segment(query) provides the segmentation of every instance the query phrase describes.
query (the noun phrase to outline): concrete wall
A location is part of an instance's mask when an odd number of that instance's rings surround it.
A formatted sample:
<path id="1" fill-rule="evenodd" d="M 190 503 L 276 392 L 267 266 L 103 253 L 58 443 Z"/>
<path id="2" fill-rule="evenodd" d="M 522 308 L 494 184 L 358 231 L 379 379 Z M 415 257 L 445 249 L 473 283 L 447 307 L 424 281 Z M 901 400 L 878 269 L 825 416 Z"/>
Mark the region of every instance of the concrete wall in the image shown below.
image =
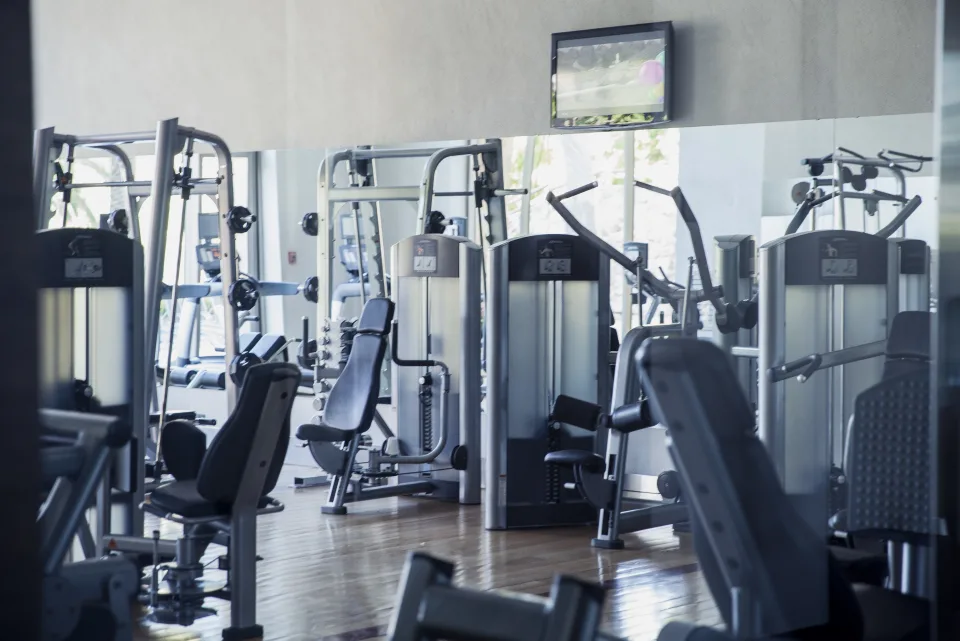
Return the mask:
<path id="1" fill-rule="evenodd" d="M 522 135 L 548 131 L 550 33 L 569 30 L 673 19 L 677 28 L 676 111 L 678 126 L 695 126 L 925 112 L 932 110 L 935 0 L 723 0 L 416 0 L 394 1 L 228 0 L 141 2 L 35 0 L 33 9 L 37 124 L 79 133 L 148 129 L 157 119 L 178 116 L 183 123 L 217 132 L 239 151 Z"/>

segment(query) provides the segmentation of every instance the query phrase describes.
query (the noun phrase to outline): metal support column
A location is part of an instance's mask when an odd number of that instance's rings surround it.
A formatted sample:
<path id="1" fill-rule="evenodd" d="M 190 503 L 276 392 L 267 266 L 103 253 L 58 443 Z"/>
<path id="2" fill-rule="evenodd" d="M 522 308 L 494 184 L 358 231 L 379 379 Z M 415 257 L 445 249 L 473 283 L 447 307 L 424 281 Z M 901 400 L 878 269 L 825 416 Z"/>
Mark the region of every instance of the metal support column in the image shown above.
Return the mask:
<path id="1" fill-rule="evenodd" d="M 159 314 L 162 291 L 162 282 L 170 201 L 174 173 L 173 160 L 177 152 L 179 137 L 178 119 L 174 118 L 158 122 L 155 144 L 155 166 L 153 182 L 151 189 L 151 224 L 152 228 L 149 246 L 145 253 L 146 290 L 145 301 L 145 347 L 147 351 L 148 373 L 146 377 L 147 398 L 155 398 L 156 372 L 153 363 L 158 343 L 159 329 Z"/>
<path id="2" fill-rule="evenodd" d="M 623 132 L 624 140 L 624 178 L 623 243 L 632 242 L 634 238 L 635 206 L 635 188 L 634 184 L 635 162 L 635 135 L 633 131 Z M 621 335 L 625 335 L 633 326 L 633 313 L 632 289 L 626 282 L 626 273 L 621 276 L 622 283 L 621 312 Z M 638 315 L 642 317 L 642 305 Z"/>

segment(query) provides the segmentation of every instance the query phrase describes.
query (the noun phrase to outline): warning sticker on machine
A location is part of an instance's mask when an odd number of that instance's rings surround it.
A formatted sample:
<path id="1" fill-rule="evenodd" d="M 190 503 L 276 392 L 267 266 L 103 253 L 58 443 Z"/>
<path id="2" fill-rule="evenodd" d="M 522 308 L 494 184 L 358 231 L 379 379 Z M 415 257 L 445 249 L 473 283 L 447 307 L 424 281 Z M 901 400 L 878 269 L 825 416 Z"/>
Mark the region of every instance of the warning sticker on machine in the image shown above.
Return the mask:
<path id="1" fill-rule="evenodd" d="M 416 241 L 414 246 L 413 271 L 420 273 L 433 273 L 437 272 L 438 265 L 437 261 L 438 253 L 438 247 L 437 240 L 433 239 L 421 239 Z"/>
<path id="2" fill-rule="evenodd" d="M 538 272 L 541 276 L 564 275 L 571 275 L 572 266 L 573 246 L 571 242 L 564 240 L 551 239 L 538 242 Z"/>

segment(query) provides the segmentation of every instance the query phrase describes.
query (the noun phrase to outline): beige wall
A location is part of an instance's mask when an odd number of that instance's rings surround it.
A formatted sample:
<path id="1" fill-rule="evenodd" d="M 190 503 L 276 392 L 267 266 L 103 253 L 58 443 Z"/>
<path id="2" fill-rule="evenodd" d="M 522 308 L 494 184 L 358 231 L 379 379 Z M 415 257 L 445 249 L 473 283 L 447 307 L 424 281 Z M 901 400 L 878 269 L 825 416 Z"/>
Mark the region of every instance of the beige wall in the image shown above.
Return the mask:
<path id="1" fill-rule="evenodd" d="M 533 134 L 548 130 L 549 38 L 551 32 L 673 19 L 677 28 L 677 124 L 690 126 L 926 112 L 932 110 L 935 0 L 364 0 L 224 0 L 145 2 L 34 0 L 35 58 L 38 124 L 76 133 L 150 129 L 159 118 L 178 116 L 184 124 L 219 132 L 238 151 Z"/>

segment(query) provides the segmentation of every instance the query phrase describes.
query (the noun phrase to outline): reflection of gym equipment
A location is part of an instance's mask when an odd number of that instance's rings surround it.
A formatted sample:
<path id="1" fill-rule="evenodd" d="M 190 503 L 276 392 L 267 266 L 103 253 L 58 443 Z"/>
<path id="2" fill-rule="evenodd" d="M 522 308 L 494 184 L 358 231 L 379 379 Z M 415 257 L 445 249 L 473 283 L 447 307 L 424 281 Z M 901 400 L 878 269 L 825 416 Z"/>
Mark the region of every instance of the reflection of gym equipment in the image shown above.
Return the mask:
<path id="1" fill-rule="evenodd" d="M 847 229 L 846 208 L 849 200 L 860 200 L 863 204 L 862 230 L 867 232 L 867 217 L 876 217 L 881 202 L 891 202 L 899 207 L 898 213 L 886 227 L 880 229 L 878 221 L 876 234 L 889 237 L 899 228 L 901 238 L 906 236 L 906 220 L 921 204 L 920 196 L 907 199 L 905 173 L 919 173 L 926 162 L 932 162 L 933 158 L 889 150 L 883 150 L 874 158 L 869 158 L 840 146 L 835 153 L 819 158 L 807 158 L 802 161 L 812 180 L 794 185 L 791 196 L 797 207 L 793 218 L 787 228 L 785 235 L 796 233 L 812 211 L 816 212 L 820 206 L 833 199 L 834 207 L 834 228 Z M 868 181 L 878 178 L 882 169 L 897 181 L 897 193 L 892 194 L 876 189 L 866 192 Z M 816 213 L 811 219 L 811 229 L 816 231 L 818 222 Z M 823 177 L 827 167 L 832 165 L 833 171 L 830 177 Z M 858 167 L 859 171 L 855 174 L 851 167 Z M 853 191 L 845 189 L 849 184 Z"/>
<path id="2" fill-rule="evenodd" d="M 201 300 L 207 298 L 222 298 L 223 290 L 220 281 L 220 249 L 218 216 L 214 214 L 200 214 L 198 218 L 199 243 L 196 247 L 197 262 L 208 278 L 206 283 L 182 284 L 178 286 L 178 297 L 182 299 L 173 358 L 170 369 L 170 384 L 195 388 L 225 389 L 228 371 L 245 371 L 254 365 L 273 360 L 290 344 L 281 336 L 256 332 L 240 334 L 238 354 L 229 367 L 225 366 L 222 356 L 201 357 L 195 353 L 194 340 L 198 335 Z M 242 274 L 229 289 L 227 298 L 230 306 L 241 314 L 241 324 L 250 319 L 257 320 L 257 315 L 244 314 L 253 311 L 262 296 L 286 296 L 301 295 L 309 302 L 315 302 L 319 286 L 316 277 L 308 278 L 303 284 L 261 281 Z M 232 229 L 248 229 L 254 217 L 248 213 L 233 217 Z M 163 298 L 168 300 L 172 294 L 172 287 L 164 285 Z M 158 375 L 163 376 L 164 369 L 158 366 Z"/>
<path id="3" fill-rule="evenodd" d="M 630 437 L 645 444 L 657 443 L 642 430 L 656 426 L 646 406 L 633 363 L 643 341 L 651 337 L 695 336 L 700 327 L 699 316 L 693 301 L 708 299 L 717 311 L 729 316 L 720 326 L 729 330 L 743 320 L 713 286 L 709 271 L 703 279 L 704 291 L 692 291 L 693 258 L 685 287 L 654 276 L 647 269 L 646 246 L 640 243 L 627 244 L 630 255 L 617 251 L 583 226 L 561 201 L 592 189 L 594 183 L 560 195 L 548 194 L 547 201 L 578 234 L 581 239 L 606 259 L 612 259 L 633 276 L 631 285 L 640 284 L 644 292 L 672 305 L 682 320 L 679 324 L 641 326 L 629 331 L 618 349 L 609 410 L 605 412 L 601 401 L 596 403 L 560 396 L 556 397 L 551 414 L 551 422 L 573 425 L 605 437 L 606 457 L 590 449 L 564 449 L 548 453 L 545 458 L 546 463 L 572 468 L 575 480 L 564 487 L 577 491 L 599 514 L 598 534 L 591 544 L 600 548 L 623 548 L 622 534 L 672 524 L 676 530 L 685 530 L 688 515 L 674 470 L 657 472 L 656 490 L 662 499 L 637 499 L 625 497 L 629 490 L 651 493 L 642 486 L 649 462 L 639 473 L 627 473 L 627 466 L 633 464 L 628 446 Z M 638 182 L 643 187 L 672 197 L 690 234 L 698 264 L 705 264 L 705 251 L 697 220 L 679 188 L 669 192 Z M 639 487 L 630 487 L 629 481 L 639 482 Z"/>
<path id="4" fill-rule="evenodd" d="M 324 513 L 345 514 L 344 502 L 413 494 L 473 504 L 480 502 L 480 248 L 466 239 L 433 235 L 409 237 L 393 247 L 394 301 L 375 299 L 368 301 L 356 326 L 349 355 L 325 405 L 320 424 L 301 425 L 296 435 L 306 442 L 318 465 L 331 477 L 331 490 Z M 391 359 L 394 364 L 390 401 L 397 411 L 397 436 L 389 435 L 381 449 L 372 448 L 366 434 L 375 419 L 388 331 L 392 328 Z M 368 452 L 365 468 L 356 458 L 360 450 Z"/>
<path id="5" fill-rule="evenodd" d="M 283 504 L 267 495 L 275 486 L 284 461 L 289 437 L 289 418 L 300 377 L 299 369 L 291 363 L 272 363 L 250 369 L 242 381 L 237 407 L 207 446 L 205 433 L 190 423 L 172 421 L 162 430 L 161 443 L 168 469 L 175 480 L 160 485 L 150 493 L 144 508 L 153 514 L 183 526 L 183 535 L 176 543 L 176 559 L 163 565 L 159 530 L 148 543 L 152 543 L 153 558 L 148 590 L 144 599 L 151 609 L 148 619 L 161 623 L 192 625 L 196 619 L 217 613 L 203 605 L 208 596 L 230 601 L 231 627 L 224 631 L 224 638 L 250 639 L 263 637 L 263 628 L 256 623 L 256 550 L 257 516 L 283 511 Z M 220 559 L 220 567 L 227 570 L 227 582 L 206 582 L 201 559 L 210 543 L 226 539 L 230 555 Z"/>
<path id="6" fill-rule="evenodd" d="M 318 213 L 305 216 L 301 223 L 304 232 L 317 237 L 319 284 L 317 318 L 319 347 L 315 359 L 315 408 L 321 412 L 333 380 L 339 375 L 338 358 L 343 309 L 344 292 L 356 293 L 361 302 L 389 294 L 384 266 L 379 203 L 390 201 L 418 203 L 417 231 L 426 232 L 435 197 L 471 197 L 476 212 L 475 227 L 479 232 L 481 248 L 507 238 L 504 196 L 523 191 L 503 189 L 503 165 L 501 142 L 495 139 L 480 144 L 434 149 L 379 149 L 361 148 L 334 153 L 324 160 L 318 172 Z M 402 158 L 425 158 L 423 178 L 418 184 L 399 186 L 380 186 L 375 181 L 375 163 Z M 472 160 L 475 179 L 471 191 L 439 192 L 435 188 L 437 171 L 442 161 L 454 157 L 467 157 Z M 339 255 L 335 230 L 354 235 L 356 274 L 360 281 L 335 293 L 339 279 L 335 277 L 335 255 L 342 265 L 345 259 Z M 339 165 L 348 164 L 350 178 L 348 186 L 337 186 L 333 180 Z M 366 244 L 362 236 L 365 226 L 371 230 Z M 344 214 L 353 218 L 352 225 L 341 222 Z M 360 222 L 360 211 L 369 214 L 367 221 Z M 340 207 L 349 202 L 350 212 L 341 212 Z M 458 231 L 462 236 L 465 225 L 458 225 Z"/>

